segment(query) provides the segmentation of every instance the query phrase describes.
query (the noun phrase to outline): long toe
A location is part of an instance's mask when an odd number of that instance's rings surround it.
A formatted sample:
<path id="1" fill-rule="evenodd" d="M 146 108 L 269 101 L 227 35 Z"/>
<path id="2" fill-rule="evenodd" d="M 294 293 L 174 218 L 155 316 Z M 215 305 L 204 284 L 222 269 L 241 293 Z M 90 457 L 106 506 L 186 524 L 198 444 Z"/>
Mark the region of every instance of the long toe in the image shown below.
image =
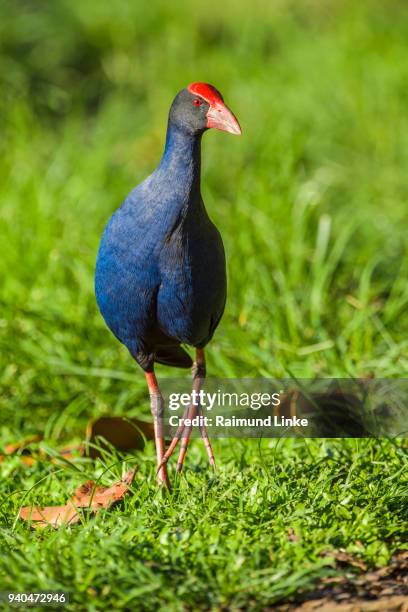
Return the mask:
<path id="1" fill-rule="evenodd" d="M 183 435 L 185 428 L 185 422 L 186 418 L 191 418 L 190 412 L 194 407 L 190 406 L 186 408 L 180 423 L 176 431 L 176 433 L 171 442 L 167 450 L 164 454 L 162 460 L 158 464 L 157 473 L 162 467 L 162 466 L 166 464 L 173 453 L 179 441 Z"/>
<path id="2" fill-rule="evenodd" d="M 178 460 L 176 468 L 176 472 L 178 473 L 182 471 L 184 459 L 186 454 L 189 443 L 192 428 L 190 427 L 186 428 L 182 439 L 180 451 Z"/>
<path id="3" fill-rule="evenodd" d="M 207 429 L 204 423 L 200 425 L 200 433 L 204 443 L 207 453 L 210 465 L 211 465 L 214 470 L 216 469 L 216 465 L 213 451 L 211 443 L 208 436 Z M 201 413 L 202 415 L 202 411 L 200 411 Z"/>

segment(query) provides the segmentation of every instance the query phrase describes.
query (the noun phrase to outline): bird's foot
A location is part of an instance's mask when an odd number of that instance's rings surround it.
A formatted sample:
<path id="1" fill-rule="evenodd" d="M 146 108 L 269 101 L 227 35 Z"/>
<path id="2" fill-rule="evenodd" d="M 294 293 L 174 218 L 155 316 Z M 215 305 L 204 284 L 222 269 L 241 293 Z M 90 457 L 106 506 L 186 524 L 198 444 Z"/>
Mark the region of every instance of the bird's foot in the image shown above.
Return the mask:
<path id="1" fill-rule="evenodd" d="M 191 436 L 192 426 L 190 425 L 186 426 L 185 421 L 188 418 L 193 419 L 196 415 L 203 416 L 202 407 L 190 406 L 185 412 L 175 435 L 157 468 L 157 474 L 163 466 L 165 466 L 173 453 L 180 439 L 182 440 L 178 461 L 177 460 L 176 472 L 179 473 L 182 471 L 183 464 Z M 201 436 L 205 446 L 211 467 L 215 470 L 216 466 L 213 450 L 208 435 L 206 426 L 202 422 L 199 426 Z"/>
<path id="2" fill-rule="evenodd" d="M 201 436 L 203 440 L 207 453 L 210 464 L 214 471 L 216 470 L 216 466 L 215 459 L 211 443 L 209 439 L 207 429 L 203 422 L 199 427 Z M 200 406 L 199 411 L 199 415 L 202 416 L 203 414 L 202 408 Z"/>
<path id="3" fill-rule="evenodd" d="M 162 467 L 166 465 L 169 459 L 173 453 L 177 445 L 183 434 L 185 427 L 185 422 L 186 418 L 191 418 L 190 413 L 191 407 L 187 407 L 184 413 L 180 423 L 172 440 L 167 450 L 164 454 L 163 457 L 158 465 L 157 470 L 158 474 Z"/>
<path id="4" fill-rule="evenodd" d="M 165 464 L 158 468 L 157 473 L 157 481 L 158 485 L 169 490 L 170 490 L 170 483 L 167 472 L 167 468 Z"/>

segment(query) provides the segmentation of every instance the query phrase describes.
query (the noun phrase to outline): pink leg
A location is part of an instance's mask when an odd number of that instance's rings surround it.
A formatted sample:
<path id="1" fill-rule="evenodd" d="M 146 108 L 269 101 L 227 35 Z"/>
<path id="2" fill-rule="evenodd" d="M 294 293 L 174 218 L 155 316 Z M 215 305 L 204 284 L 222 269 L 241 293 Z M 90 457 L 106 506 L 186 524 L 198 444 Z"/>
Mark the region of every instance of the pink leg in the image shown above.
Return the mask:
<path id="1" fill-rule="evenodd" d="M 164 404 L 157 380 L 154 372 L 146 372 L 145 374 L 150 396 L 151 410 L 153 416 L 154 422 L 155 441 L 157 461 L 159 468 L 157 473 L 158 483 L 168 488 L 170 487 L 166 469 L 166 465 L 161 465 L 165 450 L 165 442 L 163 434 L 163 420 Z"/>
<path id="2" fill-rule="evenodd" d="M 178 443 L 183 433 L 185 428 L 185 424 L 184 422 L 186 418 L 190 418 L 189 414 L 190 412 L 191 406 L 186 408 L 180 423 L 172 440 L 159 465 L 158 466 L 158 471 L 162 465 L 165 465 L 172 454 Z"/>
<path id="3" fill-rule="evenodd" d="M 182 470 L 184 458 L 187 451 L 192 429 L 191 425 L 185 427 L 180 450 L 179 456 L 176 468 L 176 472 L 180 472 Z M 191 420 L 196 416 L 197 412 L 197 406 L 192 405 L 190 415 Z"/>
<path id="4" fill-rule="evenodd" d="M 191 426 L 186 427 L 185 423 L 185 419 L 193 419 L 198 414 L 202 414 L 202 410 L 200 406 L 191 405 L 185 411 L 180 423 L 172 440 L 160 463 L 158 465 L 158 472 L 165 465 L 177 446 L 180 439 L 183 439 L 177 464 L 177 472 L 181 471 L 191 434 Z M 193 378 L 193 391 L 199 392 L 206 374 L 204 349 L 196 349 L 196 360 L 193 366 L 192 372 Z M 204 424 L 200 426 L 200 433 L 205 445 L 211 466 L 215 469 L 215 460 L 210 441 L 208 437 L 206 426 Z"/>
<path id="5" fill-rule="evenodd" d="M 206 372 L 205 355 L 203 349 L 196 349 L 196 360 L 193 366 L 193 391 L 200 392 Z M 177 465 L 177 472 L 181 472 L 188 446 L 192 428 L 189 426 L 184 434 L 178 460 Z M 215 460 L 210 441 L 209 440 L 206 427 L 204 424 L 200 426 L 200 433 L 205 445 L 211 466 L 215 469 Z M 195 414 L 202 415 L 202 408 L 192 405 L 192 419 L 197 415 Z"/>
<path id="6" fill-rule="evenodd" d="M 208 435 L 206 425 L 202 424 L 200 427 L 200 433 L 204 443 L 206 449 L 210 464 L 214 470 L 216 467 L 215 460 L 211 444 Z M 204 350 L 197 350 L 196 363 L 196 367 L 195 371 L 201 380 L 201 386 L 204 379 L 206 375 L 206 366 Z M 199 407 L 199 415 L 203 415 L 202 407 Z M 194 377 L 194 371 L 193 374 Z"/>

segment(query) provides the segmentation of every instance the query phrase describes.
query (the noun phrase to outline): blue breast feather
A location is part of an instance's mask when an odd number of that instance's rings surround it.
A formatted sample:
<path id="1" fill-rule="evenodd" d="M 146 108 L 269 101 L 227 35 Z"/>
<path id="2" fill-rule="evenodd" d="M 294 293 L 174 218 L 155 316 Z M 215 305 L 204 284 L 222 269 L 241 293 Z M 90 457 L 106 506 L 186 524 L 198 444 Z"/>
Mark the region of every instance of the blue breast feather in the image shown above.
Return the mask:
<path id="1" fill-rule="evenodd" d="M 224 310 L 226 291 L 225 258 L 220 234 L 208 217 L 200 193 L 200 140 L 169 130 L 163 159 L 155 172 L 131 192 L 122 205 L 112 216 L 104 232 L 98 254 L 95 279 L 95 288 L 98 305 L 109 328 L 139 362 L 145 356 L 152 355 L 160 347 L 182 343 L 203 347 L 210 339 Z"/>

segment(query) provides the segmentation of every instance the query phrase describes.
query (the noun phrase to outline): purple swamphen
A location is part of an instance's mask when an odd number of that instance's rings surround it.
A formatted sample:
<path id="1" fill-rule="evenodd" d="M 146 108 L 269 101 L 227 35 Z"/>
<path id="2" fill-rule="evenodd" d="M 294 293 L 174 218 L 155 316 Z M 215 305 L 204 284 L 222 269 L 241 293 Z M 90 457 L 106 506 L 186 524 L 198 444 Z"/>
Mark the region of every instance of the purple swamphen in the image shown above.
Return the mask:
<path id="1" fill-rule="evenodd" d="M 223 313 L 226 299 L 225 255 L 221 236 L 207 214 L 200 192 L 201 136 L 210 127 L 239 135 L 241 131 L 238 121 L 224 103 L 222 95 L 212 86 L 205 83 L 194 83 L 178 93 L 170 108 L 165 148 L 161 161 L 155 171 L 132 191 L 111 218 L 103 234 L 96 263 L 95 286 L 97 302 L 106 324 L 144 370 L 148 386 L 154 423 L 159 482 L 168 486 L 166 463 L 181 437 L 182 443 L 176 470 L 181 470 L 191 431 L 183 422 L 186 417 L 193 418 L 202 408 L 192 405 L 187 410 L 166 453 L 163 432 L 164 403 L 154 371 L 154 363 L 180 367 L 192 367 L 194 389 L 199 391 L 205 375 L 204 348 L 211 339 Z M 214 457 L 205 427 L 199 427 L 211 464 L 215 466 Z M 194 363 L 181 344 L 195 346 L 196 356 Z"/>

